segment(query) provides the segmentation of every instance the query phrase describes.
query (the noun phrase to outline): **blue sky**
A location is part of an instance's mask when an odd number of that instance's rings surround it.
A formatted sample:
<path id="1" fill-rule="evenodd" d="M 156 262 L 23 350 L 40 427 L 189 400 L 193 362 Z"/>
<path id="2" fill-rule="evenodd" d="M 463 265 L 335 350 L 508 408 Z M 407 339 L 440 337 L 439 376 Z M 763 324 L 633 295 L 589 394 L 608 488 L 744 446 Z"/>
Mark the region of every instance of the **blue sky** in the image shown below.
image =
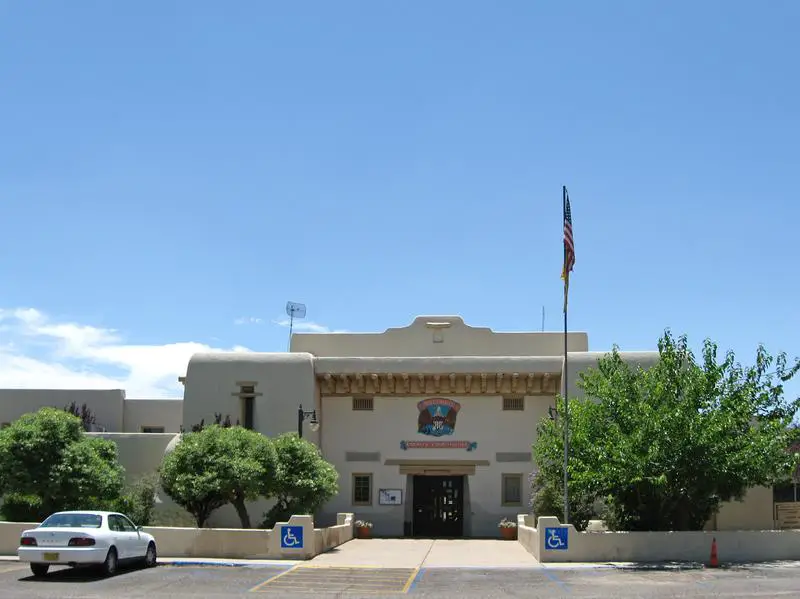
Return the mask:
<path id="1" fill-rule="evenodd" d="M 570 329 L 588 331 L 591 349 L 652 349 L 665 326 L 688 334 L 696 347 L 707 336 L 751 361 L 757 343 L 798 355 L 797 192 L 800 86 L 796 74 L 800 4 L 792 1 L 556 2 L 366 2 L 18 2 L 0 1 L 0 198 L 6 223 L 0 241 L 0 302 L 4 336 L 0 364 L 0 386 L 125 386 L 132 396 L 178 395 L 175 378 L 198 347 L 284 351 L 288 336 L 281 317 L 287 299 L 307 303 L 306 329 L 372 331 L 408 324 L 418 314 L 461 314 L 468 323 L 500 330 L 539 330 L 544 305 L 547 330 L 561 329 L 561 185 L 568 185 L 572 202 L 577 258 L 571 286 Z"/>

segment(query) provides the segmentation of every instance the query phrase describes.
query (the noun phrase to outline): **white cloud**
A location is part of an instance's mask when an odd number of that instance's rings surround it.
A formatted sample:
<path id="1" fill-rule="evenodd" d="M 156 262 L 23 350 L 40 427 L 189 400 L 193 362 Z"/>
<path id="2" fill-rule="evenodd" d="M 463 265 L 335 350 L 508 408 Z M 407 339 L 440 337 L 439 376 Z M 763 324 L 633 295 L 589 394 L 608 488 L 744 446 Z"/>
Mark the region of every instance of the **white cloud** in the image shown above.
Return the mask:
<path id="1" fill-rule="evenodd" d="M 329 327 L 310 321 L 295 319 L 293 325 L 293 332 L 327 333 L 332 332 L 336 333 L 347 332 L 343 330 L 331 330 Z M 279 326 L 287 328 L 290 326 L 290 319 L 283 317 L 285 318 L 275 319 L 271 322 Z"/>
<path id="2" fill-rule="evenodd" d="M 128 398 L 149 398 L 182 397 L 182 387 L 176 378 L 185 374 L 189 358 L 196 352 L 217 351 L 248 352 L 247 348 L 239 346 L 223 349 L 196 342 L 182 342 L 159 345 L 144 345 L 128 344 L 117 331 L 78 323 L 54 321 L 38 310 L 31 308 L 0 309 L 0 332 L 5 343 L 0 346 L 0 388 L 125 389 Z"/>
<path id="3" fill-rule="evenodd" d="M 253 324 L 264 324 L 264 319 L 257 317 L 241 317 L 234 320 L 234 324 L 238 325 Z"/>

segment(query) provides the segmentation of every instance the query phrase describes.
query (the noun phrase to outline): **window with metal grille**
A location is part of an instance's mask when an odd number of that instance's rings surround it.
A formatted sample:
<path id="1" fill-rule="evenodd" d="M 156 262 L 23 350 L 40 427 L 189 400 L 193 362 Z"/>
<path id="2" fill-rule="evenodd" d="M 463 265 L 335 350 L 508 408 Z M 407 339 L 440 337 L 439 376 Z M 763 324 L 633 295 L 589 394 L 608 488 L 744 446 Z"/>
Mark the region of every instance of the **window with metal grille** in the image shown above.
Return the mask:
<path id="1" fill-rule="evenodd" d="M 502 474 L 502 504 L 505 506 L 520 506 L 522 503 L 522 484 L 523 474 Z"/>
<path id="2" fill-rule="evenodd" d="M 352 410 L 357 411 L 374 411 L 374 398 L 370 397 L 353 397 L 352 402 Z"/>
<path id="3" fill-rule="evenodd" d="M 353 474 L 353 494 L 352 501 L 353 505 L 371 505 L 372 501 L 372 474 Z"/>
<path id="4" fill-rule="evenodd" d="M 503 397 L 503 410 L 508 411 L 524 411 L 524 397 Z"/>

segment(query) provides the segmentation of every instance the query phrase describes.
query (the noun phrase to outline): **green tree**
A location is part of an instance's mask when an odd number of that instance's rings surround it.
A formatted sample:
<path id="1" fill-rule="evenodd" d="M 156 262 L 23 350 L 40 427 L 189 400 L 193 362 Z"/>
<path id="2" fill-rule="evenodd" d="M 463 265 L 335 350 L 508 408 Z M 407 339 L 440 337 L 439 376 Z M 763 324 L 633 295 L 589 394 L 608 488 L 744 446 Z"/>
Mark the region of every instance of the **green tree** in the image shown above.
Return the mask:
<path id="1" fill-rule="evenodd" d="M 732 351 L 719 360 L 716 344 L 706 339 L 700 361 L 690 352 L 685 335 L 676 339 L 667 330 L 658 343 L 660 358 L 651 368 L 634 368 L 625 363 L 616 348 L 600 360 L 597 366 L 582 374 L 580 383 L 586 398 L 570 401 L 570 495 L 576 498 L 580 510 L 590 501 L 603 500 L 608 510 L 603 515 L 611 527 L 623 530 L 700 530 L 723 502 L 742 498 L 749 487 L 769 486 L 789 475 L 800 459 L 796 452 L 787 451 L 793 434 L 789 426 L 800 407 L 800 399 L 786 400 L 782 386 L 800 370 L 800 360 L 789 366 L 784 353 L 773 358 L 759 345 L 754 365 L 745 367 L 736 362 Z M 563 475 L 563 401 L 558 400 L 558 418 L 540 422 L 534 452 L 542 476 L 554 485 Z"/>
<path id="2" fill-rule="evenodd" d="M 274 486 L 273 496 L 277 503 L 264 516 L 263 528 L 272 528 L 276 522 L 285 521 L 293 514 L 314 514 L 316 510 L 338 493 L 338 473 L 333 465 L 324 460 L 318 448 L 313 444 L 298 437 L 296 433 L 287 433 L 277 437 L 274 441 L 278 464 Z"/>
<path id="3" fill-rule="evenodd" d="M 0 432 L 0 494 L 3 498 L 2 513 L 8 520 L 39 521 L 56 511 L 71 509 L 107 509 L 120 499 L 124 483 L 124 469 L 118 464 L 116 444 L 108 440 L 84 435 L 82 419 L 58 408 L 43 408 L 37 412 L 26 414 Z"/>
<path id="4" fill-rule="evenodd" d="M 276 467 L 276 455 L 270 439 L 257 432 L 236 426 L 230 427 L 215 424 L 205 425 L 198 431 L 184 434 L 181 441 L 170 454 L 165 457 L 161 467 L 161 485 L 165 492 L 175 501 L 195 517 L 198 527 L 202 527 L 212 512 L 230 502 L 236 510 L 243 528 L 250 528 L 250 521 L 245 502 L 268 496 L 272 493 Z"/>
<path id="5" fill-rule="evenodd" d="M 152 525 L 155 505 L 155 497 L 158 485 L 158 477 L 154 474 L 150 474 L 144 476 L 137 480 L 125 490 L 117 505 L 116 510 L 125 514 L 138 526 L 148 526 Z"/>

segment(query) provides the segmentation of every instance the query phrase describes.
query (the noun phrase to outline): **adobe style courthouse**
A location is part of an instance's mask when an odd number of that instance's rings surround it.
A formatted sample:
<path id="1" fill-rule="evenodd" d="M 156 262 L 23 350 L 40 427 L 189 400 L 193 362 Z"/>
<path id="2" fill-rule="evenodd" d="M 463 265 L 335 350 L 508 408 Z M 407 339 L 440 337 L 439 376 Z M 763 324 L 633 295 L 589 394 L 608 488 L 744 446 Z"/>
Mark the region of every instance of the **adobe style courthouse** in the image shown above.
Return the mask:
<path id="1" fill-rule="evenodd" d="M 317 426 L 303 423 L 303 437 L 315 443 L 340 474 L 340 493 L 316 515 L 320 526 L 334 520 L 336 512 L 354 512 L 357 518 L 373 521 L 375 536 L 496 537 L 498 521 L 529 512 L 529 475 L 535 468 L 530 451 L 537 426 L 566 384 L 570 397 L 581 396 L 575 382 L 606 352 L 589 352 L 586 333 L 568 333 L 568 381 L 563 381 L 564 333 L 537 332 L 503 333 L 468 325 L 458 316 L 422 316 L 407 326 L 378 333 L 294 333 L 288 353 L 200 353 L 191 358 L 184 378 L 184 400 L 126 399 L 123 391 L 0 390 L 0 423 L 45 405 L 61 406 L 73 401 L 90 405 L 104 431 L 97 433 L 117 441 L 122 462 L 131 478 L 156 469 L 165 452 L 179 441 L 178 431 L 203 421 L 210 423 L 217 412 L 269 436 L 298 430 L 298 409 L 316 412 Z M 772 528 L 771 490 L 768 504 L 762 511 L 733 515 L 747 527 Z M 238 526 L 238 519 L 229 505 L 211 517 L 212 526 Z M 622 352 L 628 363 L 649 366 L 657 360 L 658 352 Z M 250 516 L 257 522 L 262 512 L 254 508 Z M 766 506 L 766 498 L 759 496 L 757 504 Z"/>

